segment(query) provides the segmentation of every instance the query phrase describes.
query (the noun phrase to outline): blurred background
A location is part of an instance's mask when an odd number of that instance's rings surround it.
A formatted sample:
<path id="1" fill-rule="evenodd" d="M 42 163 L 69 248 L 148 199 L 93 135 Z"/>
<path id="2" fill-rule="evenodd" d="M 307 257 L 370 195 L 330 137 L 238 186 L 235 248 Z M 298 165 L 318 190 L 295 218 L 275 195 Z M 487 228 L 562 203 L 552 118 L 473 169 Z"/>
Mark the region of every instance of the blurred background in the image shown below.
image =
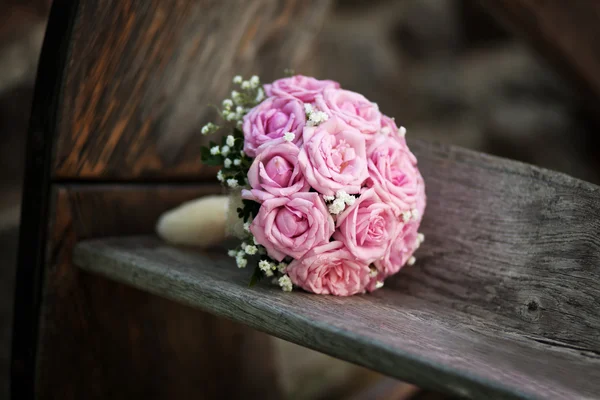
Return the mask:
<path id="1" fill-rule="evenodd" d="M 585 110 L 585 104 L 574 90 L 565 82 L 521 40 L 510 34 L 472 0 L 336 0 L 329 22 L 320 35 L 309 70 L 297 72 L 338 80 L 345 87 L 362 93 L 407 127 L 411 136 L 444 142 L 519 160 L 566 173 L 599 184 L 597 123 Z M 38 58 L 51 0 L 0 0 L 0 399 L 8 397 L 8 380 L 14 275 L 25 142 Z M 446 398 L 432 393 L 426 393 L 359 368 L 277 340 L 280 357 L 294 360 L 283 373 L 283 384 L 290 398 L 356 398 L 357 393 L 371 393 L 365 398 L 416 399 Z M 374 380 L 381 383 L 376 392 L 364 392 Z"/>

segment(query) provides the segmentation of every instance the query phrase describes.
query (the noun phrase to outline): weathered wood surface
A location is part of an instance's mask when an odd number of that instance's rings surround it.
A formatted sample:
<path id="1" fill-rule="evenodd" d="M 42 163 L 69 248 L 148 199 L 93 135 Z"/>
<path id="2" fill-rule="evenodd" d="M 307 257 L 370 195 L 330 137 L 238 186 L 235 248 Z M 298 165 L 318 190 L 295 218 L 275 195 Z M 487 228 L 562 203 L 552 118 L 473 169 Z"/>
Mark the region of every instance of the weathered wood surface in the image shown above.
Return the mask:
<path id="1" fill-rule="evenodd" d="M 375 294 L 344 299 L 311 295 L 299 292 L 287 294 L 265 284 L 248 290 L 248 271 L 239 271 L 229 259 L 208 253 L 202 254 L 172 248 L 152 238 L 117 238 L 80 243 L 74 254 L 76 265 L 135 287 L 221 315 L 295 342 L 423 386 L 469 397 L 593 398 L 600 393 L 600 318 L 598 312 L 600 293 L 600 188 L 558 173 L 465 150 L 413 140 L 412 144 L 427 184 L 428 204 L 422 229 L 427 239 L 417 254 L 417 264 L 385 282 L 387 287 Z"/>
<path id="2" fill-rule="evenodd" d="M 51 223 L 39 335 L 39 349 L 35 387 L 38 399 L 85 399 L 128 398 L 170 399 L 194 397 L 203 398 L 238 398 L 242 397 L 279 398 L 272 348 L 267 336 L 241 325 L 186 307 L 115 282 L 90 275 L 73 266 L 71 252 L 75 243 L 86 238 L 110 235 L 147 233 L 153 231 L 154 222 L 161 212 L 189 199 L 219 191 L 218 186 L 172 186 L 67 185 L 54 188 L 54 217 Z"/>
<path id="3" fill-rule="evenodd" d="M 226 97 L 234 75 L 255 73 L 268 80 L 283 76 L 285 68 L 300 68 L 309 53 L 312 41 L 329 8 L 330 0 L 279 0 L 227 1 L 205 0 L 167 2 L 155 0 L 111 0 L 102 2 L 82 1 L 76 17 L 63 92 L 63 98 L 58 111 L 60 118 L 54 173 L 55 178 L 118 180 L 138 179 L 149 180 L 193 179 L 214 177 L 215 169 L 205 169 L 199 162 L 199 148 L 206 138 L 200 136 L 200 127 L 215 113 L 208 105 Z"/>
<path id="4" fill-rule="evenodd" d="M 589 96 L 589 103 L 597 113 L 600 108 L 600 47 L 597 39 L 600 35 L 600 2 L 591 0 L 553 1 L 527 0 L 486 0 L 480 2 L 502 21 L 515 31 L 524 37 L 547 58 L 578 85 L 581 90 Z"/>

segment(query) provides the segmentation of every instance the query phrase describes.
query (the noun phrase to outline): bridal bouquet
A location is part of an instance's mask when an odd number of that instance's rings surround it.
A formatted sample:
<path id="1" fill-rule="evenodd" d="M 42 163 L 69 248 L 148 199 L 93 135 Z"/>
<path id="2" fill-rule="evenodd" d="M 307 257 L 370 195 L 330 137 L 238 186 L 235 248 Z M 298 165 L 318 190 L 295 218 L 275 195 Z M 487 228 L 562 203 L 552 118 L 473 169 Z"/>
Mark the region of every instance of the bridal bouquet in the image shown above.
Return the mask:
<path id="1" fill-rule="evenodd" d="M 398 127 L 394 119 L 382 114 L 376 105 L 357 93 L 342 89 L 337 82 L 296 75 L 262 85 L 257 75 L 246 81 L 237 75 L 232 82 L 240 87 L 231 93 L 231 98 L 223 101 L 219 113 L 225 122 L 220 125 L 209 123 L 201 129 L 205 135 L 228 129 L 221 142 L 202 149 L 202 158 L 205 164 L 222 166 L 217 177 L 240 199 L 237 214 L 244 224 L 239 233 L 243 241 L 239 248 L 228 251 L 241 269 L 251 265 L 255 268 L 251 284 L 263 277 L 271 277 L 287 292 L 296 286 L 313 293 L 346 296 L 382 288 L 385 278 L 414 263 L 413 253 L 425 238 L 418 230 L 426 203 L 424 183 L 417 167 L 417 161 L 406 144 L 404 127 Z"/>

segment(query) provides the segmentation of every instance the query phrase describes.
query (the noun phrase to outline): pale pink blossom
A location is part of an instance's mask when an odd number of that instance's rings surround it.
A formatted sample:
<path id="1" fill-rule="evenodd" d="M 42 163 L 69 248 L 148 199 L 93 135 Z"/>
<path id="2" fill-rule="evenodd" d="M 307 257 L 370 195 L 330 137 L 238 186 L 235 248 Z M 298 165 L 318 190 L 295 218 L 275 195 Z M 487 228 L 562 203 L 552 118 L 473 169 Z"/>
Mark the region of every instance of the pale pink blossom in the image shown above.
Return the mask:
<path id="1" fill-rule="evenodd" d="M 324 195 L 333 195 L 341 189 L 349 194 L 359 193 L 362 184 L 368 177 L 365 139 L 358 130 L 348 125 L 338 118 L 334 117 L 326 122 L 314 127 L 305 127 L 303 133 L 303 146 L 298 157 L 301 169 L 307 182 L 317 191 Z"/>
<path id="2" fill-rule="evenodd" d="M 374 135 L 379 133 L 381 126 L 381 120 L 382 116 L 377 106 L 360 94 L 351 91 L 339 89 L 326 89 L 323 94 L 316 97 L 315 102 L 316 106 L 322 111 L 331 116 L 336 116 L 351 126 L 357 129 L 369 139 Z"/>
<path id="3" fill-rule="evenodd" d="M 344 243 L 349 251 L 359 260 L 368 264 L 383 257 L 395 235 L 399 224 L 399 220 L 391 206 L 381 201 L 373 189 L 368 189 L 362 193 L 354 203 L 338 216 L 336 223 L 336 231 L 332 237 Z"/>
<path id="4" fill-rule="evenodd" d="M 306 123 L 306 118 L 303 103 L 296 99 L 290 97 L 286 98 L 270 97 L 248 112 L 244 117 L 243 123 L 244 143 L 244 152 L 251 157 L 255 157 L 259 151 L 259 147 L 263 149 L 262 145 L 283 137 L 289 132 L 293 133 L 295 137 L 292 143 L 299 145 L 302 138 L 302 131 Z"/>
<path id="5" fill-rule="evenodd" d="M 258 243 L 265 247 L 270 257 L 281 262 L 287 255 L 293 258 L 300 258 L 311 249 L 317 246 L 328 242 L 335 229 L 333 220 L 328 211 L 324 201 L 318 193 L 312 192 L 298 192 L 286 197 L 276 197 L 265 199 L 250 226 L 250 230 Z"/>
<path id="6" fill-rule="evenodd" d="M 303 102 L 308 103 L 313 102 L 316 96 L 322 93 L 325 89 L 330 88 L 336 89 L 340 87 L 339 83 L 329 80 L 318 80 L 314 78 L 301 75 L 294 75 L 296 76 L 279 79 L 270 84 L 263 85 L 268 96 L 291 96 L 296 98 Z"/>
<path id="7" fill-rule="evenodd" d="M 308 291 L 318 294 L 330 294 L 340 296 L 348 296 L 364 292 L 370 280 L 369 274 L 370 270 L 367 264 L 357 261 L 341 241 L 333 241 L 311 249 L 305 256 L 290 263 L 286 271 L 294 284 Z"/>

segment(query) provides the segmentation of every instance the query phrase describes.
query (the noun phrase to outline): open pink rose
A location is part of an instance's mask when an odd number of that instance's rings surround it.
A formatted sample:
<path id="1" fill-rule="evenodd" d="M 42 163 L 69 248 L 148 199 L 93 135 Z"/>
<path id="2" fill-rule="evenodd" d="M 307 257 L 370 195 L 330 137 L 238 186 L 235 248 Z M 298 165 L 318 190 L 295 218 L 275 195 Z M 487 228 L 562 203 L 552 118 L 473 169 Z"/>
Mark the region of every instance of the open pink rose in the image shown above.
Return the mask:
<path id="1" fill-rule="evenodd" d="M 307 182 L 318 192 L 325 195 L 334 195 L 339 190 L 343 190 L 350 194 L 359 193 L 362 183 L 369 177 L 366 162 L 366 144 L 365 139 L 358 130 L 345 123 L 339 118 L 333 117 L 326 122 L 314 127 L 305 127 L 303 134 L 303 146 L 298 157 L 301 169 Z"/>
<path id="2" fill-rule="evenodd" d="M 354 203 L 338 216 L 336 223 L 337 230 L 332 237 L 344 243 L 349 251 L 361 262 L 368 264 L 383 257 L 396 233 L 399 221 L 391 206 L 382 202 L 373 189 L 366 189 Z"/>
<path id="3" fill-rule="evenodd" d="M 401 228 L 384 255 L 381 259 L 373 262 L 379 273 L 379 280 L 383 277 L 387 277 L 396 273 L 403 267 L 419 245 L 417 239 L 419 223 L 413 221 L 412 223 L 402 224 Z"/>
<path id="4" fill-rule="evenodd" d="M 391 243 L 384 256 L 384 257 L 374 262 L 377 272 L 377 276 L 372 278 L 371 282 L 367 286 L 367 290 L 371 291 L 375 290 L 377 281 L 382 281 L 387 277 L 396 273 L 407 263 L 408 259 L 412 256 L 419 246 L 417 239 L 418 231 L 426 206 L 426 198 L 422 179 L 419 185 L 419 191 L 417 196 L 416 207 L 418 214 L 417 218 L 413 218 L 405 224 L 399 216 L 399 226 L 395 238 Z"/>
<path id="5" fill-rule="evenodd" d="M 302 258 L 294 261 L 288 266 L 287 271 L 292 283 L 308 291 L 318 294 L 330 294 L 340 296 L 348 296 L 363 292 L 370 279 L 369 274 L 370 270 L 367 265 L 356 260 L 341 241 L 333 241 L 312 249 Z"/>
<path id="6" fill-rule="evenodd" d="M 275 81 L 271 84 L 264 85 L 267 96 L 291 96 L 296 98 L 305 103 L 312 103 L 314 100 L 316 95 L 321 94 L 326 88 L 338 88 L 341 86 L 337 82 L 329 80 L 318 80 L 314 78 L 301 75 L 296 75 L 292 77 L 280 79 Z"/>
<path id="7" fill-rule="evenodd" d="M 267 99 L 251 110 L 244 117 L 243 127 L 244 137 L 244 152 L 251 157 L 255 157 L 258 153 L 258 148 L 262 145 L 276 139 L 283 137 L 287 132 L 291 132 L 296 135 L 292 143 L 299 144 L 302 137 L 302 130 L 306 122 L 305 110 L 302 102 L 294 98 L 282 98 L 272 97 Z"/>
<path id="8" fill-rule="evenodd" d="M 250 229 L 257 242 L 265 247 L 270 257 L 281 262 L 286 255 L 295 258 L 300 258 L 311 249 L 321 244 L 328 242 L 335 229 L 333 220 L 328 211 L 325 203 L 318 193 L 312 192 L 299 192 L 286 197 L 278 197 L 267 199 L 263 202 L 258 213 L 252 222 Z"/>
<path id="9" fill-rule="evenodd" d="M 416 166 L 416 158 L 396 137 L 383 135 L 379 135 L 371 142 L 367 151 L 368 165 L 370 176 L 367 186 L 373 187 L 381 199 L 394 207 L 397 215 L 403 212 L 410 211 L 417 206 L 417 198 L 423 191 L 423 180 Z"/>
<path id="10" fill-rule="evenodd" d="M 282 139 L 278 139 L 277 141 L 264 144 L 265 149 L 259 148 L 258 156 L 255 158 L 248 172 L 248 180 L 252 190 L 244 190 L 242 194 L 242 198 L 253 200 L 262 203 L 266 198 L 275 197 L 284 197 L 300 191 L 308 191 L 309 186 L 301 172 L 298 163 L 299 147 Z"/>
<path id="11" fill-rule="evenodd" d="M 351 91 L 338 89 L 326 89 L 323 94 L 316 97 L 315 103 L 318 108 L 329 115 L 337 116 L 345 122 L 355 128 L 368 137 L 379 133 L 381 126 L 381 114 L 376 106 L 362 95 Z"/>

